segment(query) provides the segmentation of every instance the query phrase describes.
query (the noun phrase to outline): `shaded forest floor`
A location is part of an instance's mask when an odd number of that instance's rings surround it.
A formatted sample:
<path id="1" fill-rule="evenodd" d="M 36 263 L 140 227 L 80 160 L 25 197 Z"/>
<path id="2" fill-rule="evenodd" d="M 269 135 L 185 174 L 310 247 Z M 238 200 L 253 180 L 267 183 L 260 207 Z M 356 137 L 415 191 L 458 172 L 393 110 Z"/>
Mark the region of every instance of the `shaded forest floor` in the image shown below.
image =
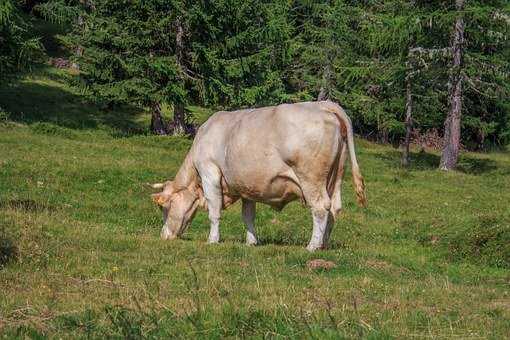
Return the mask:
<path id="1" fill-rule="evenodd" d="M 238 203 L 223 214 L 221 245 L 206 245 L 208 226 L 206 213 L 199 213 L 182 241 L 164 242 L 159 239 L 161 213 L 149 200 L 150 191 L 143 184 L 173 177 L 191 142 L 184 138 L 147 136 L 148 116 L 141 110 L 128 107 L 106 109 L 90 102 L 85 95 L 67 85 L 74 79 L 65 72 L 46 67 L 8 86 L 0 86 L 0 106 L 5 110 L 0 119 L 0 335 L 10 336 L 91 337 L 137 338 L 154 336 L 191 338 L 255 337 L 346 338 L 505 338 L 510 332 L 510 155 L 505 152 L 487 154 L 465 153 L 459 171 L 447 173 L 436 170 L 439 159 L 436 153 L 413 153 L 411 170 L 399 169 L 399 153 L 392 148 L 357 140 L 357 151 L 367 186 L 369 206 L 366 210 L 356 207 L 350 181 L 344 184 L 344 212 L 333 232 L 331 249 L 311 254 L 304 249 L 311 233 L 311 218 L 307 209 L 295 202 L 279 213 L 259 204 L 256 225 L 262 245 L 248 248 L 243 243 L 245 234 Z M 317 258 L 334 261 L 337 266 L 330 271 L 306 269 L 306 261 Z M 207 110 L 196 110 L 200 116 Z"/>

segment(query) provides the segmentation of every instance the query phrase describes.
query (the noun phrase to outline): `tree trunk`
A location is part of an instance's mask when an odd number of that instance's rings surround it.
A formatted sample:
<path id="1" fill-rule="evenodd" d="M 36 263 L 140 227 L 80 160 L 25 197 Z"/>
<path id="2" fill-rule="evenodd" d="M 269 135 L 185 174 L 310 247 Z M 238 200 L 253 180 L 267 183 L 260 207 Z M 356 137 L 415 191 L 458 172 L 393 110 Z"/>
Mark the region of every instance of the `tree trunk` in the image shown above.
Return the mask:
<path id="1" fill-rule="evenodd" d="M 183 58 L 184 46 L 183 39 L 184 33 L 184 29 L 180 18 L 178 17 L 176 20 L 176 36 L 175 40 L 176 46 L 176 55 L 177 63 L 182 67 Z"/>
<path id="2" fill-rule="evenodd" d="M 91 0 L 80 0 L 80 4 L 81 3 L 83 7 L 81 8 L 85 11 L 89 10 L 87 11 L 93 12 L 96 8 L 94 2 Z M 85 27 L 85 20 L 84 16 L 82 12 L 79 13 L 77 20 L 76 27 L 78 27 L 80 31 L 83 31 Z M 83 56 L 84 48 L 79 45 L 75 47 L 75 55 L 78 59 L 82 57 Z M 71 63 L 71 68 L 76 69 L 74 70 L 79 70 L 80 68 L 79 64 L 76 62 Z"/>
<path id="3" fill-rule="evenodd" d="M 456 0 L 456 7 L 458 14 L 454 28 L 451 48 L 453 57 L 449 83 L 450 83 L 449 99 L 450 105 L 450 110 L 444 124 L 444 134 L 442 155 L 440 165 L 440 169 L 445 170 L 450 170 L 455 168 L 457 164 L 460 146 L 460 129 L 462 105 L 462 50 L 464 39 L 464 24 L 463 15 L 461 12 L 464 8 L 464 0 Z"/>
<path id="4" fill-rule="evenodd" d="M 38 1 L 34 0 L 25 0 L 21 8 L 27 13 L 30 13 L 33 9 L 38 3 Z"/>
<path id="5" fill-rule="evenodd" d="M 154 103 L 152 106 L 151 127 L 152 134 L 153 133 L 159 135 L 167 135 L 168 133 L 167 129 L 162 116 L 161 113 L 161 107 L 159 103 Z"/>
<path id="6" fill-rule="evenodd" d="M 327 91 L 325 87 L 323 86 L 321 86 L 317 99 L 317 101 L 322 101 L 327 99 L 328 98 L 327 93 Z"/>
<path id="7" fill-rule="evenodd" d="M 322 85 L 321 86 L 317 99 L 317 101 L 321 101 L 326 100 L 330 97 L 330 83 L 332 74 L 330 61 L 328 60 L 325 65 L 323 69 Z"/>
<path id="8" fill-rule="evenodd" d="M 406 76 L 406 113 L 405 124 L 406 132 L 404 141 L 401 162 L 402 167 L 408 167 L 410 163 L 410 158 L 409 153 L 412 128 L 413 123 L 412 118 L 412 103 L 413 105 L 412 98 L 411 76 L 410 73 L 411 71 L 408 67 L 408 73 Z"/>
<path id="9" fill-rule="evenodd" d="M 168 130 L 173 134 L 184 134 L 190 132 L 190 127 L 187 121 L 186 113 L 185 108 L 183 103 L 179 101 L 174 101 L 174 114 L 173 121 L 169 123 Z M 183 73 L 185 73 L 184 56 L 184 28 L 180 18 L 177 18 L 175 23 L 176 27 L 175 47 L 176 57 L 177 63 L 181 69 Z"/>
<path id="10" fill-rule="evenodd" d="M 171 129 L 173 134 L 184 134 L 188 131 L 187 130 L 186 111 L 185 110 L 184 105 L 179 103 L 180 104 L 175 104 L 174 109 L 174 113 L 172 125 L 172 129 Z"/>
<path id="11" fill-rule="evenodd" d="M 80 31 L 83 31 L 85 25 L 84 20 L 82 13 L 80 13 L 77 19 L 76 27 L 78 27 Z M 83 55 L 83 47 L 79 45 L 75 47 L 75 53 L 76 59 L 80 59 Z M 71 68 L 77 70 L 81 69 L 79 65 L 76 61 L 71 64 Z"/>

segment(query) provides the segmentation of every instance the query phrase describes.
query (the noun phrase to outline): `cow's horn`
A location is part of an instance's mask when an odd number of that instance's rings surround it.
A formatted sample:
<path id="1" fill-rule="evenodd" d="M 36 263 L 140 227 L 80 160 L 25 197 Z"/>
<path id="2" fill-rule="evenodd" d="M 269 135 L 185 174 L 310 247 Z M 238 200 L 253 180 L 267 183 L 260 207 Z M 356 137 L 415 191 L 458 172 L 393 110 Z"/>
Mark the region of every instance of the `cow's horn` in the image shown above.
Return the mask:
<path id="1" fill-rule="evenodd" d="M 164 183 L 153 183 L 155 184 L 145 183 L 149 186 L 154 189 L 161 189 L 165 187 L 166 183 L 167 182 L 162 182 Z"/>

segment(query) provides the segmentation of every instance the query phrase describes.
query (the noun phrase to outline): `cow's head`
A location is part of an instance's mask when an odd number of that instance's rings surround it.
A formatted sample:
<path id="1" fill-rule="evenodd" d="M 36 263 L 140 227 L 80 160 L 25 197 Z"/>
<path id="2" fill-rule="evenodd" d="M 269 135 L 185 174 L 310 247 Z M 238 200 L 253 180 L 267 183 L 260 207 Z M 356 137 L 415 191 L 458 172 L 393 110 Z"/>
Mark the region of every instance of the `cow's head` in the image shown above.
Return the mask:
<path id="1" fill-rule="evenodd" d="M 157 183 L 150 186 L 156 189 L 163 189 L 161 193 L 152 194 L 152 198 L 155 203 L 160 206 L 163 213 L 163 227 L 161 231 L 161 238 L 171 240 L 181 236 L 191 221 L 198 207 L 203 201 L 203 196 L 198 188 L 177 187 L 173 181 L 168 181 L 164 183 Z"/>

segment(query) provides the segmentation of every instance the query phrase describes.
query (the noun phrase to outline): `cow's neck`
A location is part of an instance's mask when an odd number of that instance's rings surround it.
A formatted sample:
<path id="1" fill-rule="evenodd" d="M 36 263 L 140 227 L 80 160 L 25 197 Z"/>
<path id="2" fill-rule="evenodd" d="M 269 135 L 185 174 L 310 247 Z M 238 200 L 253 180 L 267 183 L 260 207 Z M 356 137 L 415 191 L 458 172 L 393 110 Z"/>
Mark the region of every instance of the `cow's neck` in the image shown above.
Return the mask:
<path id="1" fill-rule="evenodd" d="M 198 204 L 201 208 L 206 209 L 206 201 L 204 197 L 199 175 L 193 163 L 191 152 L 189 152 L 186 157 L 175 177 L 174 182 L 175 187 L 179 189 L 188 189 L 191 193 L 195 194 L 196 199 L 198 200 Z"/>
<path id="2" fill-rule="evenodd" d="M 199 186 L 199 177 L 197 172 L 193 164 L 193 161 L 191 156 L 191 152 L 189 152 L 186 157 L 177 173 L 175 177 L 174 184 L 175 182 L 176 187 L 183 188 L 188 188 L 192 187 Z"/>

